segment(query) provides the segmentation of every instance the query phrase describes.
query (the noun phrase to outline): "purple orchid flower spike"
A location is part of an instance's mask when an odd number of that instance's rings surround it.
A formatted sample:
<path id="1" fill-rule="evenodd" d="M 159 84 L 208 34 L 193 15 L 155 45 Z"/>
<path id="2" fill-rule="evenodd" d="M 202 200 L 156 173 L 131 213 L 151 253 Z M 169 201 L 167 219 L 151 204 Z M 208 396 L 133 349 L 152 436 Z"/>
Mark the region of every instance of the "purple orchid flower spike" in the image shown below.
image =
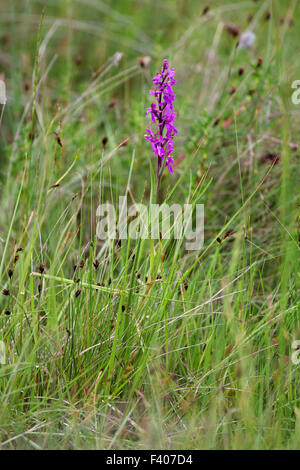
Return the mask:
<path id="1" fill-rule="evenodd" d="M 161 73 L 157 73 L 153 80 L 154 90 L 150 90 L 150 94 L 155 98 L 156 102 L 152 104 L 147 110 L 146 114 L 150 113 L 151 117 L 150 129 L 146 129 L 145 139 L 151 142 L 152 150 L 157 156 L 158 167 L 157 168 L 157 188 L 165 165 L 171 173 L 173 175 L 173 169 L 174 161 L 172 156 L 174 148 L 173 140 L 177 132 L 175 125 L 175 119 L 178 114 L 174 112 L 173 105 L 175 95 L 172 87 L 177 82 L 174 78 L 175 74 L 174 68 L 169 68 L 168 60 L 164 60 Z M 157 127 L 153 131 L 153 125 Z"/>

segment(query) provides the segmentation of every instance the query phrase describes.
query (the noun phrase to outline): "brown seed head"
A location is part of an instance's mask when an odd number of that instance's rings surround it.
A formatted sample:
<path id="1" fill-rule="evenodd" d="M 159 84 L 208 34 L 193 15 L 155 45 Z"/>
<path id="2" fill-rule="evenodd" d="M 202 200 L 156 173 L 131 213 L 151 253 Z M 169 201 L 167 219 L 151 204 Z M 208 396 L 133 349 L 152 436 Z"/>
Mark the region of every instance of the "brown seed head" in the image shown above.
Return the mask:
<path id="1" fill-rule="evenodd" d="M 26 79 L 23 83 L 23 87 L 25 91 L 28 91 L 30 88 L 30 82 L 27 80 Z"/>
<path id="2" fill-rule="evenodd" d="M 96 259 L 93 263 L 94 268 L 97 270 L 99 266 L 99 261 Z"/>
<path id="3" fill-rule="evenodd" d="M 147 68 L 149 65 L 151 61 L 151 57 L 147 56 L 143 57 L 138 58 L 138 61 L 142 69 L 143 68 Z"/>
<path id="4" fill-rule="evenodd" d="M 82 61 L 82 55 L 80 54 L 78 54 L 75 59 L 75 62 L 78 67 L 81 63 Z"/>
<path id="5" fill-rule="evenodd" d="M 238 26 L 234 24 L 230 23 L 226 25 L 226 30 L 231 36 L 236 37 L 240 34 L 240 30 L 239 26 Z"/>
<path id="6" fill-rule="evenodd" d="M 206 15 L 210 9 L 210 5 L 206 5 L 203 10 L 202 15 Z"/>

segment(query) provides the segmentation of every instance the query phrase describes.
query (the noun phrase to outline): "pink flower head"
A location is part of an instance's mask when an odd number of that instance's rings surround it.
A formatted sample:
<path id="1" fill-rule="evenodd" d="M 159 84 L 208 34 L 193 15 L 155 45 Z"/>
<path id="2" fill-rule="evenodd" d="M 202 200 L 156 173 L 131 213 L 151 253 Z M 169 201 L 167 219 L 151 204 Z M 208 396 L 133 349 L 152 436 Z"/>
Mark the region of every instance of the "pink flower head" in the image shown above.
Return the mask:
<path id="1" fill-rule="evenodd" d="M 174 111 L 173 104 L 176 95 L 175 95 L 172 87 L 177 82 L 174 77 L 175 76 L 175 72 L 174 68 L 169 68 L 168 60 L 164 60 L 163 65 L 161 69 L 161 73 L 157 73 L 155 77 L 153 78 L 154 90 L 150 90 L 150 94 L 155 97 L 157 103 L 152 103 L 150 108 L 148 108 L 146 114 L 150 113 L 151 117 L 151 125 L 149 129 L 146 129 L 145 139 L 151 143 L 153 152 L 160 158 L 159 167 L 160 167 L 163 161 L 172 175 L 174 162 L 172 155 L 174 149 L 173 140 L 174 136 L 177 135 L 177 130 L 175 126 L 175 119 L 177 115 Z M 156 124 L 157 128 L 155 132 L 152 128 L 152 124 Z"/>

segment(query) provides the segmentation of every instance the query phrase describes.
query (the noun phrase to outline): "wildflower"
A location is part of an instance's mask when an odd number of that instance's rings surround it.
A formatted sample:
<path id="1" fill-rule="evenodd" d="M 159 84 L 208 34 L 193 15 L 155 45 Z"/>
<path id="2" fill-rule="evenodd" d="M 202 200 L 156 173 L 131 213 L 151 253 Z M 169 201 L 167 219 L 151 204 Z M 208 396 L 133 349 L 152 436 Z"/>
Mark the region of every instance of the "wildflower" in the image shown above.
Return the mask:
<path id="1" fill-rule="evenodd" d="M 254 33 L 250 31 L 245 31 L 247 32 L 242 33 L 240 37 L 238 47 L 239 49 L 244 48 L 250 48 L 254 43 L 256 39 L 256 37 Z"/>
<path id="2" fill-rule="evenodd" d="M 146 114 L 150 113 L 151 117 L 151 124 L 149 129 L 146 129 L 147 134 L 145 137 L 151 144 L 153 152 L 157 155 L 158 159 L 157 177 L 158 183 L 165 164 L 172 175 L 174 161 L 172 156 L 174 149 L 173 139 L 177 132 L 175 125 L 175 119 L 178 114 L 174 112 L 173 103 L 176 96 L 173 91 L 173 85 L 177 82 L 174 78 L 175 73 L 174 68 L 170 69 L 167 61 L 165 59 L 160 73 L 157 73 L 153 80 L 154 90 L 150 90 L 150 94 L 156 99 L 156 103 L 152 103 L 147 110 Z M 152 128 L 153 123 L 157 125 L 156 133 Z"/>

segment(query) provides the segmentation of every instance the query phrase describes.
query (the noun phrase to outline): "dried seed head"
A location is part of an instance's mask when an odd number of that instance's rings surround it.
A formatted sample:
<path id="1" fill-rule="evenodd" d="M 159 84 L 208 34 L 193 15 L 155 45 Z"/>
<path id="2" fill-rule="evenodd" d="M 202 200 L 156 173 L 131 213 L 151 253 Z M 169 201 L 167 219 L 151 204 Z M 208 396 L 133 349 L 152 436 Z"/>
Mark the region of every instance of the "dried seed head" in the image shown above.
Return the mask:
<path id="1" fill-rule="evenodd" d="M 265 153 L 260 159 L 260 160 L 263 164 L 264 163 L 278 164 L 280 160 L 280 155 L 275 153 L 269 152 Z"/>
<path id="2" fill-rule="evenodd" d="M 7 289 L 3 289 L 2 294 L 5 296 L 9 296 L 10 295 L 10 291 Z"/>
<path id="3" fill-rule="evenodd" d="M 4 35 L 2 38 L 2 42 L 4 46 L 5 44 L 5 46 L 9 44 L 10 44 L 11 40 L 11 37 L 7 34 L 8 35 Z"/>
<path id="4" fill-rule="evenodd" d="M 44 273 L 45 269 L 45 264 L 43 263 L 41 263 L 39 267 L 39 270 L 41 274 Z"/>
<path id="5" fill-rule="evenodd" d="M 104 146 L 105 148 L 108 141 L 108 137 L 106 136 L 105 135 L 102 139 L 103 148 Z"/>
<path id="6" fill-rule="evenodd" d="M 219 124 L 220 120 L 219 116 L 218 119 L 217 117 L 213 123 L 213 127 L 215 127 Z"/>
<path id="7" fill-rule="evenodd" d="M 151 57 L 149 56 L 144 56 L 146 57 L 141 57 L 138 59 L 139 63 L 142 68 L 147 68 L 149 65 L 151 61 Z"/>
<path id="8" fill-rule="evenodd" d="M 75 59 L 75 62 L 78 67 L 82 62 L 82 55 L 80 54 L 78 54 Z"/>
<path id="9" fill-rule="evenodd" d="M 260 67 L 261 66 L 263 62 L 262 58 L 259 58 L 257 62 L 257 67 Z"/>
<path id="10" fill-rule="evenodd" d="M 13 269 L 10 268 L 8 271 L 8 274 L 9 278 L 12 278 L 14 270 L 13 272 Z"/>
<path id="11" fill-rule="evenodd" d="M 265 20 L 268 21 L 271 17 L 271 12 L 269 11 L 267 11 L 265 15 Z"/>
<path id="12" fill-rule="evenodd" d="M 75 298 L 77 298 L 81 293 L 81 289 L 78 289 L 75 293 Z"/>
<path id="13" fill-rule="evenodd" d="M 126 311 L 125 310 L 125 305 L 122 305 L 122 312 Z"/>
<path id="14" fill-rule="evenodd" d="M 224 240 L 228 237 L 229 237 L 229 236 L 232 232 L 232 230 L 231 229 L 227 230 L 227 231 L 223 237 L 223 241 Z"/>
<path id="15" fill-rule="evenodd" d="M 210 5 L 206 5 L 203 10 L 202 15 L 206 15 L 210 9 Z"/>
<path id="16" fill-rule="evenodd" d="M 33 130 L 30 130 L 28 134 L 28 136 L 29 140 L 33 141 L 35 137 L 35 134 Z"/>
<path id="17" fill-rule="evenodd" d="M 58 133 L 54 131 L 55 132 L 53 132 L 56 138 L 56 140 L 58 144 L 62 149 L 63 147 L 63 145 L 60 137 Z"/>
<path id="18" fill-rule="evenodd" d="M 5 316 L 6 314 L 7 316 L 11 315 L 11 312 L 9 310 L 5 310 L 4 314 L 5 312 Z"/>
<path id="19" fill-rule="evenodd" d="M 231 35 L 234 37 L 237 37 L 240 33 L 240 29 L 237 25 L 230 23 L 226 25 L 226 31 Z"/>
<path id="20" fill-rule="evenodd" d="M 97 270 L 99 266 L 99 261 L 96 259 L 93 263 L 94 268 Z"/>
<path id="21" fill-rule="evenodd" d="M 18 252 L 22 252 L 24 250 L 22 249 L 24 248 L 20 247 L 16 250 L 17 254 Z"/>
<path id="22" fill-rule="evenodd" d="M 117 101 L 118 100 L 114 98 L 109 102 L 108 107 L 109 109 L 114 107 L 116 105 Z"/>
<path id="23" fill-rule="evenodd" d="M 30 88 L 30 84 L 29 80 L 25 80 L 23 83 L 23 87 L 25 91 L 28 91 Z"/>
<path id="24" fill-rule="evenodd" d="M 82 259 L 79 265 L 81 269 L 84 267 L 85 263 L 84 259 L 83 261 Z"/>
<path id="25" fill-rule="evenodd" d="M 230 91 L 229 92 L 230 95 L 232 95 L 236 92 L 237 88 L 236 87 L 232 87 Z"/>
<path id="26" fill-rule="evenodd" d="M 238 70 L 238 74 L 239 76 L 243 75 L 244 71 L 244 68 L 242 67 L 241 66 Z"/>

